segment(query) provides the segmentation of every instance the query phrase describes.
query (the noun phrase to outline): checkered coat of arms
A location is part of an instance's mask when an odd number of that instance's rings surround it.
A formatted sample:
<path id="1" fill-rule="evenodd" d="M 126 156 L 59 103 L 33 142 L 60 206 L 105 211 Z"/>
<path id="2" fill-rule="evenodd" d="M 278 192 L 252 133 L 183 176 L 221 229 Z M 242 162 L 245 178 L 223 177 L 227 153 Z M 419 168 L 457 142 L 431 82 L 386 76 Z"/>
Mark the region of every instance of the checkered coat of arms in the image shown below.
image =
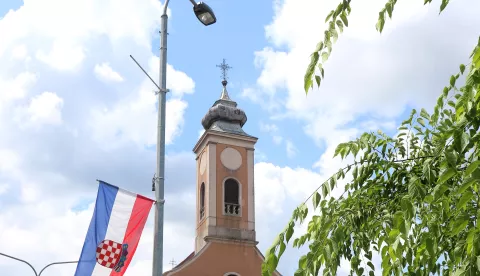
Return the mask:
<path id="1" fill-rule="evenodd" d="M 109 240 L 103 240 L 98 246 L 96 252 L 96 259 L 99 264 L 105 267 L 110 268 L 117 272 L 120 272 L 125 263 L 128 253 L 128 244 L 123 244 L 119 243 Z"/>

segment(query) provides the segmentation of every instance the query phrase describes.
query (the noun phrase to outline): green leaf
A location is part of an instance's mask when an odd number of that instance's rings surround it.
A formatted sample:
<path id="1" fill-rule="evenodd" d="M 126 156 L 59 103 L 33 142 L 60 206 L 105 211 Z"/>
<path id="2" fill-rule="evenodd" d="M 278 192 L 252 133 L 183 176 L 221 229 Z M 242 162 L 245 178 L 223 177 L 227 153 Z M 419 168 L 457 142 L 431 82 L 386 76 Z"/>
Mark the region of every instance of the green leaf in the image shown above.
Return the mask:
<path id="1" fill-rule="evenodd" d="M 456 192 L 456 194 L 464 194 L 462 193 L 468 189 L 468 188 L 472 186 L 472 185 L 475 181 L 475 179 L 473 178 L 466 178 Z"/>
<path id="2" fill-rule="evenodd" d="M 452 75 L 450 79 L 450 86 L 454 87 L 455 85 L 456 80 L 455 76 Z"/>
<path id="3" fill-rule="evenodd" d="M 317 86 L 318 88 L 320 86 L 321 80 L 320 76 L 316 75 L 315 74 L 315 78 Z"/>
<path id="4" fill-rule="evenodd" d="M 435 255 L 434 252 L 434 242 L 432 238 L 430 237 L 426 239 L 426 243 L 427 251 L 428 251 L 430 256 L 434 256 Z"/>
<path id="5" fill-rule="evenodd" d="M 348 23 L 347 16 L 344 10 L 340 16 L 341 19 L 346 27 L 348 27 Z"/>
<path id="6" fill-rule="evenodd" d="M 367 261 L 367 265 L 370 267 L 372 271 L 376 269 L 375 268 L 372 262 L 369 261 L 368 263 Z"/>
<path id="7" fill-rule="evenodd" d="M 336 184 L 336 180 L 335 176 L 332 176 L 330 179 L 329 184 L 330 182 L 330 190 L 333 190 L 334 189 Z"/>
<path id="8" fill-rule="evenodd" d="M 385 6 L 389 17 L 390 19 L 392 16 L 393 7 L 391 2 L 387 2 Z"/>
<path id="9" fill-rule="evenodd" d="M 457 209 L 461 209 L 472 199 L 474 194 L 469 190 L 466 190 L 462 195 L 456 206 Z"/>
<path id="10" fill-rule="evenodd" d="M 331 10 L 331 11 L 327 16 L 325 20 L 325 23 L 329 21 L 329 19 L 333 16 L 334 12 L 334 10 Z"/>
<path id="11" fill-rule="evenodd" d="M 417 122 L 424 127 L 425 127 L 425 123 L 423 119 L 419 117 L 418 119 L 417 117 Z"/>
<path id="12" fill-rule="evenodd" d="M 285 236 L 287 244 L 288 243 L 292 236 L 294 232 L 294 226 L 293 222 L 291 224 L 290 222 L 289 228 L 288 226 Z"/>
<path id="13" fill-rule="evenodd" d="M 443 96 L 446 97 L 447 97 L 450 89 L 448 87 L 444 87 L 443 92 Z"/>
<path id="14" fill-rule="evenodd" d="M 466 241 L 467 247 L 467 254 L 471 254 L 472 246 L 473 248 L 473 243 L 475 236 L 476 233 L 475 228 L 471 228 L 468 233 Z"/>
<path id="15" fill-rule="evenodd" d="M 299 268 L 305 269 L 307 264 L 307 257 L 308 256 L 304 255 L 300 257 L 299 262 Z"/>
<path id="16" fill-rule="evenodd" d="M 476 69 L 480 69 L 480 47 L 477 47 L 475 51 L 472 59 L 473 65 L 474 65 Z"/>
<path id="17" fill-rule="evenodd" d="M 427 111 L 423 108 L 422 107 L 420 114 L 420 116 L 428 120 L 430 120 L 430 117 Z"/>
<path id="18" fill-rule="evenodd" d="M 377 31 L 379 31 L 381 33 L 383 30 L 385 22 L 384 18 L 382 17 L 383 18 L 379 18 L 377 23 L 376 26 Z"/>
<path id="19" fill-rule="evenodd" d="M 468 134 L 466 132 L 462 131 L 457 131 L 454 135 L 454 144 L 456 148 L 456 149 L 459 153 L 463 153 L 464 149 L 465 150 L 469 143 L 470 138 Z"/>
<path id="20" fill-rule="evenodd" d="M 426 196 L 424 200 L 425 200 L 425 202 L 429 204 L 433 202 L 434 201 L 434 197 L 433 196 L 429 194 L 429 195 Z"/>
<path id="21" fill-rule="evenodd" d="M 449 0 L 442 0 L 442 2 L 440 8 L 440 13 L 445 9 L 449 2 Z"/>
<path id="22" fill-rule="evenodd" d="M 455 236 L 456 235 L 465 229 L 466 226 L 468 225 L 469 219 L 468 217 L 461 217 L 459 218 L 453 222 L 452 234 L 451 232 L 451 234 Z"/>
<path id="23" fill-rule="evenodd" d="M 456 167 L 457 159 L 457 154 L 455 152 L 451 151 L 447 151 L 445 152 L 446 158 L 451 167 L 455 168 Z"/>
<path id="24" fill-rule="evenodd" d="M 440 199 L 445 193 L 448 189 L 448 185 L 446 184 L 438 184 L 434 189 L 434 199 L 435 201 Z"/>
<path id="25" fill-rule="evenodd" d="M 324 46 L 324 45 L 323 41 L 320 41 L 316 46 L 315 52 L 318 52 L 322 50 Z"/>
<path id="26" fill-rule="evenodd" d="M 279 259 L 283 254 L 286 248 L 286 244 L 282 241 L 280 244 L 278 256 Z"/>
<path id="27" fill-rule="evenodd" d="M 343 24 L 341 20 L 337 20 L 336 23 L 341 33 L 342 31 L 343 33 Z"/>
<path id="28" fill-rule="evenodd" d="M 452 168 L 449 168 L 446 170 L 440 175 L 439 180 L 439 184 L 443 183 L 450 179 L 451 178 L 456 174 L 456 170 Z"/>
<path id="29" fill-rule="evenodd" d="M 454 273 L 453 276 L 465 276 L 465 272 L 466 273 L 464 268 L 460 267 L 461 268 L 457 268 Z"/>
<path id="30" fill-rule="evenodd" d="M 322 185 L 322 194 L 324 198 L 328 195 L 328 186 L 326 182 Z"/>
<path id="31" fill-rule="evenodd" d="M 463 74 L 465 70 L 465 65 L 463 64 L 460 65 L 460 70 L 461 74 Z"/>
<path id="32" fill-rule="evenodd" d="M 326 60 L 327 62 L 329 55 L 329 53 L 327 52 L 323 52 L 322 55 L 322 61 L 324 64 Z"/>
<path id="33" fill-rule="evenodd" d="M 321 197 L 319 193 L 317 192 L 315 192 L 313 196 L 313 206 L 315 210 L 318 206 L 321 199 Z"/>
<path id="34" fill-rule="evenodd" d="M 335 43 L 337 41 L 338 37 L 338 33 L 335 28 L 334 28 L 330 30 L 331 34 L 332 34 L 333 42 Z"/>
<path id="35" fill-rule="evenodd" d="M 480 164 L 480 160 L 476 160 L 478 161 L 473 161 L 473 162 L 469 164 L 465 171 L 465 175 L 469 175 L 473 173 L 477 168 Z"/>
<path id="36" fill-rule="evenodd" d="M 312 84 L 312 76 L 315 70 L 315 67 L 318 61 L 319 57 L 319 56 L 318 52 L 314 52 L 311 56 L 311 60 L 309 66 L 308 64 L 307 70 L 304 77 L 304 88 L 306 93 L 308 93 L 308 90 L 311 88 Z"/>

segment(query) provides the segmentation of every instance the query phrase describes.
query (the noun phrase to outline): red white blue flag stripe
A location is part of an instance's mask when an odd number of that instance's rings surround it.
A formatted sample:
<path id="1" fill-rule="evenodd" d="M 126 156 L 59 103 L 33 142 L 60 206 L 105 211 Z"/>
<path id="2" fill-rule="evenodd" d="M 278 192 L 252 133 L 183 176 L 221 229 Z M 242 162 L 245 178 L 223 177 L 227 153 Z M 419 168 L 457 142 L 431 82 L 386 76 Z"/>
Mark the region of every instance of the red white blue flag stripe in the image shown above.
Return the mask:
<path id="1" fill-rule="evenodd" d="M 136 250 L 150 210 L 154 201 L 143 196 L 132 193 L 99 180 L 99 187 L 93 216 L 89 227 L 75 274 L 75 276 L 122 276 L 128 267 Z"/>

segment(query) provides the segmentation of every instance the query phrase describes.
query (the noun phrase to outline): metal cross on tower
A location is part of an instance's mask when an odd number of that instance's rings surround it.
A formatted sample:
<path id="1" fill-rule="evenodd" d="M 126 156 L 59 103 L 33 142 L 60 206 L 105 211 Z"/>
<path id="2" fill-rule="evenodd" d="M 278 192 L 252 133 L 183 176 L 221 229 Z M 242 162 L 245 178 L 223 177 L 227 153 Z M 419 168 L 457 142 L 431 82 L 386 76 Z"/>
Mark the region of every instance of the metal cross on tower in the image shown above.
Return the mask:
<path id="1" fill-rule="evenodd" d="M 231 67 L 227 64 L 226 65 L 226 61 L 224 58 L 223 61 L 221 64 L 215 66 L 218 67 L 221 69 L 222 75 L 223 80 L 226 81 L 228 77 L 227 76 L 228 70 L 233 68 Z"/>
<path id="2" fill-rule="evenodd" d="M 172 257 L 172 259 L 169 263 L 171 266 L 172 264 L 172 269 L 175 267 L 176 263 L 174 259 Z"/>

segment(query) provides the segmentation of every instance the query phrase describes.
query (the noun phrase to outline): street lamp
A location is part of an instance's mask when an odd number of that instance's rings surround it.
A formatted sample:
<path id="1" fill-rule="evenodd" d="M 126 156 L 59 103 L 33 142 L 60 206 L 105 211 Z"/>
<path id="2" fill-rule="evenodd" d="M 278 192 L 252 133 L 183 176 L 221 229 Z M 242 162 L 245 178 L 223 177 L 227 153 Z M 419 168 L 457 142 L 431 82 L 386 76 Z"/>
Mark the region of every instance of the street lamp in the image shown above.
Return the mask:
<path id="1" fill-rule="evenodd" d="M 163 11 L 161 17 L 160 40 L 160 58 L 159 79 L 158 104 L 157 145 L 157 163 L 154 186 L 156 203 L 155 206 L 155 215 L 153 261 L 153 276 L 162 276 L 163 272 L 163 239 L 164 217 L 164 179 L 165 157 L 165 118 L 166 94 L 168 91 L 166 87 L 167 44 L 167 25 L 168 21 L 167 8 L 170 0 L 165 0 Z M 200 22 L 206 26 L 216 23 L 216 18 L 211 8 L 206 4 L 201 2 L 197 3 L 193 0 L 189 0 L 193 5 L 193 11 Z"/>
<path id="2" fill-rule="evenodd" d="M 197 3 L 199 4 L 194 4 L 194 5 L 193 9 L 195 14 L 201 23 L 202 23 L 206 26 L 213 24 L 216 22 L 216 18 L 211 8 L 206 4 L 202 2 Z"/>
<path id="3" fill-rule="evenodd" d="M 37 273 L 35 269 L 30 263 L 26 261 L 9 255 L 2 253 L 0 253 L 0 255 L 5 257 L 13 259 L 24 263 L 28 265 L 34 272 L 36 276 L 41 276 L 42 272 L 47 268 L 51 266 L 55 265 L 66 264 L 77 263 L 80 261 L 74 261 L 58 262 L 54 262 L 47 265 L 38 273 Z"/>

